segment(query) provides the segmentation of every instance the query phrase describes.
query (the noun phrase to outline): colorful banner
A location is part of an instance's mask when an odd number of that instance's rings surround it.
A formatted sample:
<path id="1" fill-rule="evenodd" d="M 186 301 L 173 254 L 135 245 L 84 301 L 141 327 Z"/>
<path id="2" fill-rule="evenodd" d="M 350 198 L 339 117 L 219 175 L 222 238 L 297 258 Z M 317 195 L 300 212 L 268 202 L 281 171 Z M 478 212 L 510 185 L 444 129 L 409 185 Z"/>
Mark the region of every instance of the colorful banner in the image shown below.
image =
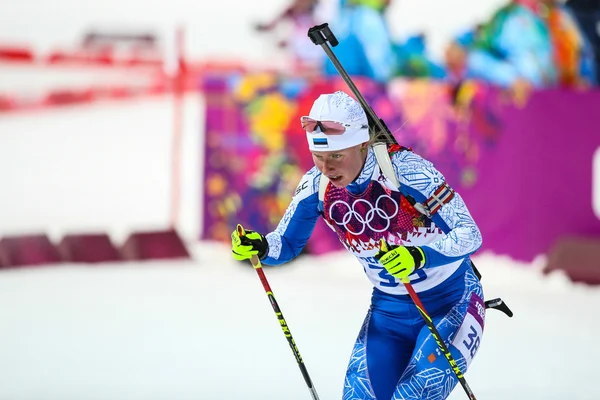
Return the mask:
<path id="1" fill-rule="evenodd" d="M 594 151 L 599 147 L 598 118 L 594 116 L 600 102 L 600 92 L 581 93 L 557 91 L 538 92 L 529 99 L 510 97 L 505 93 L 480 83 L 465 83 L 458 90 L 440 82 L 396 80 L 385 87 L 358 78 L 355 83 L 379 117 L 384 120 L 399 142 L 433 162 L 465 200 L 483 235 L 483 248 L 521 260 L 529 261 L 539 254 L 547 253 L 555 241 L 565 235 L 600 236 L 600 220 L 594 215 L 592 203 L 592 159 Z M 206 131 L 202 239 L 227 241 L 236 224 L 265 233 L 274 229 L 282 216 L 302 175 L 313 166 L 299 119 L 309 111 L 313 101 L 322 93 L 349 89 L 341 79 L 311 82 L 264 73 L 251 74 L 207 75 L 202 86 L 206 99 Z M 342 248 L 336 237 L 320 220 L 307 247 L 308 252 L 319 254 Z"/>

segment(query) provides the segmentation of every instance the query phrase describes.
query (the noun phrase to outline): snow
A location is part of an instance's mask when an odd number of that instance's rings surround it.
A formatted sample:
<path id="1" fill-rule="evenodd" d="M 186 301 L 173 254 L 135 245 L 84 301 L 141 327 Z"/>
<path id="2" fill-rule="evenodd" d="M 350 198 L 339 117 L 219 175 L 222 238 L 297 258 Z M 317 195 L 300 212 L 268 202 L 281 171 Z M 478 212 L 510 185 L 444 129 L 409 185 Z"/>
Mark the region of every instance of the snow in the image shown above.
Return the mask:
<path id="1" fill-rule="evenodd" d="M 220 243 L 191 244 L 195 261 L 152 262 L 93 266 L 71 265 L 4 271 L 0 277 L 0 318 L 2 325 L 0 332 L 0 399 L 55 400 L 270 399 L 310 399 L 310 395 L 253 267 L 231 259 L 228 248 Z M 488 299 L 501 296 L 515 313 L 511 320 L 498 311 L 488 311 L 482 348 L 465 377 L 478 399 L 559 399 L 596 400 L 600 394 L 595 378 L 595 361 L 600 354 L 595 343 L 598 324 L 595 314 L 600 302 L 599 289 L 571 283 L 561 274 L 542 275 L 537 265 L 518 265 L 505 258 L 483 253 L 475 259 L 484 276 L 483 280 Z M 305 256 L 284 267 L 265 267 L 265 272 L 321 399 L 340 398 L 346 363 L 369 303 L 371 288 L 358 263 L 344 251 L 320 257 Z M 450 399 L 467 398 L 459 386 Z"/>

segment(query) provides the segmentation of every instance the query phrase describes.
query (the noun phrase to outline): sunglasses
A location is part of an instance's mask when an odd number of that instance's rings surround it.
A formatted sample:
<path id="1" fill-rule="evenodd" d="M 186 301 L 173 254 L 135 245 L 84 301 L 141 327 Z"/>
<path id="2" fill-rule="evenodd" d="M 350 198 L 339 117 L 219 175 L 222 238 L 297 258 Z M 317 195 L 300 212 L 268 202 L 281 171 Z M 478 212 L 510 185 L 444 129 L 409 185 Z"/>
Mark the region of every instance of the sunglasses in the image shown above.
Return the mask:
<path id="1" fill-rule="evenodd" d="M 301 119 L 302 128 L 306 131 L 310 133 L 314 133 L 316 131 L 317 127 L 321 133 L 335 135 L 343 134 L 347 128 L 353 128 L 364 129 L 368 128 L 368 125 L 355 125 L 343 123 L 335 121 L 321 121 L 313 119 L 307 116 L 303 116 Z"/>

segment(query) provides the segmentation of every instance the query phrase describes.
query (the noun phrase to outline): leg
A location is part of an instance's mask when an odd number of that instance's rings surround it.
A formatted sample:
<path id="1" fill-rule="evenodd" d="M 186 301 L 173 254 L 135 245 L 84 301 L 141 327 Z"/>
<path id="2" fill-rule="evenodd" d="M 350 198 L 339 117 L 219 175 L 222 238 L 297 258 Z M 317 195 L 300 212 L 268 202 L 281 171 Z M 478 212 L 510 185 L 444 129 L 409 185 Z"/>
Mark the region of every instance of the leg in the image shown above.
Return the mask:
<path id="1" fill-rule="evenodd" d="M 382 308 L 389 308 L 381 305 L 384 301 L 379 301 L 372 308 L 367 315 L 355 344 L 345 378 L 343 400 L 354 400 L 391 399 L 393 393 L 399 380 L 409 361 L 415 345 L 416 335 L 409 329 L 404 328 L 398 319 L 382 312 Z M 408 304 L 402 306 L 407 308 Z"/>
<path id="2" fill-rule="evenodd" d="M 344 386 L 343 400 L 367 400 L 376 399 L 373 391 L 367 370 L 366 351 L 367 332 L 371 315 L 370 310 L 366 317 L 355 344 L 352 353 L 346 374 Z"/>
<path id="3" fill-rule="evenodd" d="M 403 374 L 393 396 L 393 400 L 441 400 L 446 399 L 459 381 L 452 371 L 446 358 L 442 353 L 427 327 L 423 327 L 417 340 L 417 344 L 409 365 Z M 471 279 L 473 275 L 470 271 L 467 275 L 467 289 L 464 298 L 453 307 L 446 315 L 440 316 L 433 314 L 432 318 L 440 334 L 462 372 L 465 373 L 478 349 L 483 331 L 485 312 L 485 307 L 482 299 L 483 295 L 478 281 Z"/>

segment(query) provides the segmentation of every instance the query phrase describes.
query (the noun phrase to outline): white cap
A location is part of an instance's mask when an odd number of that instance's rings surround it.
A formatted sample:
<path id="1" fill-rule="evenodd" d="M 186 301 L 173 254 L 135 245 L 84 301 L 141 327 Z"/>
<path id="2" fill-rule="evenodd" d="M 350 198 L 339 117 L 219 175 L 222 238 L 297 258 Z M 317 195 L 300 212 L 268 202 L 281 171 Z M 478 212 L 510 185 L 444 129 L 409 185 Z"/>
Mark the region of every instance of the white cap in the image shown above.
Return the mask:
<path id="1" fill-rule="evenodd" d="M 323 94 L 314 102 L 309 114 L 310 118 L 320 121 L 334 121 L 350 125 L 343 134 L 328 135 L 317 130 L 312 133 L 306 132 L 308 144 L 311 151 L 336 151 L 352 147 L 366 142 L 370 140 L 367 117 L 361 105 L 355 100 L 347 94 L 341 91 L 338 91 L 332 94 Z"/>

